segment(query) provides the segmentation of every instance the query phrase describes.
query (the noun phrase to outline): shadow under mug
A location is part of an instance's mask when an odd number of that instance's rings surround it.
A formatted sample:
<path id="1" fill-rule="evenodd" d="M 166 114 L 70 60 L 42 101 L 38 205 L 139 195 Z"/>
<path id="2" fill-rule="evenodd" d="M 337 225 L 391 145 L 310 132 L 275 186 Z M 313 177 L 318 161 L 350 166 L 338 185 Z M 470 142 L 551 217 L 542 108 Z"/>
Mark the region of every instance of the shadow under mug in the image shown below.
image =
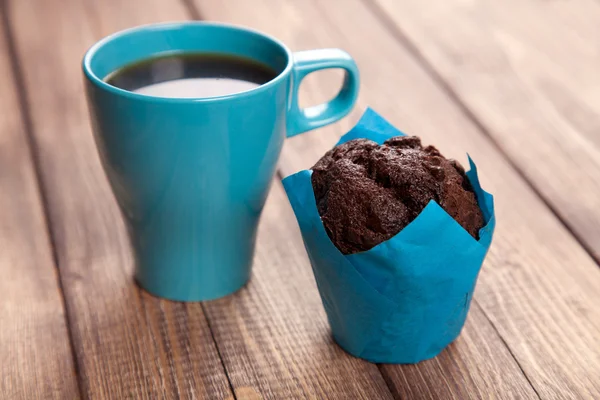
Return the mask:
<path id="1" fill-rule="evenodd" d="M 125 220 L 135 256 L 135 278 L 141 286 L 154 295 L 178 301 L 201 301 L 225 296 L 241 288 L 249 280 L 258 222 L 285 138 L 335 122 L 350 111 L 356 100 L 359 83 L 359 74 L 355 63 L 348 54 L 338 49 L 311 50 L 293 53 L 278 40 L 252 30 L 218 23 L 184 22 L 143 26 L 116 33 L 102 40 L 89 49 L 82 61 L 93 132 L 102 163 Z M 251 58 L 269 66 L 279 73 L 276 78 L 252 90 L 219 97 L 185 99 L 153 97 L 125 91 L 103 81 L 109 74 L 128 64 L 160 55 L 180 52 L 223 53 Z M 336 97 L 329 102 L 304 109 L 298 107 L 298 87 L 308 73 L 327 68 L 343 68 L 346 72 L 342 88 Z"/>

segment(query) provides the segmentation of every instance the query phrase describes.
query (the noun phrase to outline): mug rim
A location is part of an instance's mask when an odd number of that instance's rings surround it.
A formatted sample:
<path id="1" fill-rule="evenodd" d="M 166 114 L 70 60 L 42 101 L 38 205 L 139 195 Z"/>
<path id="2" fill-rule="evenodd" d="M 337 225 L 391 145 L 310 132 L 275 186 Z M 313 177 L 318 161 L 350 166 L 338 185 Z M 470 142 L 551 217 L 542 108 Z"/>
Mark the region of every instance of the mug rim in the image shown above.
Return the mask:
<path id="1" fill-rule="evenodd" d="M 293 58 L 291 50 L 279 40 L 267 34 L 251 28 L 227 23 L 199 21 L 175 21 L 169 22 L 152 23 L 141 25 L 115 32 L 99 40 L 88 49 L 84 55 L 82 62 L 82 68 L 87 79 L 96 86 L 113 94 L 136 100 L 155 102 L 182 103 L 192 103 L 211 102 L 235 99 L 259 94 L 280 83 L 292 70 Z M 191 98 L 176 98 L 155 96 L 137 93 L 116 87 L 106 82 L 95 73 L 91 66 L 91 60 L 104 46 L 116 39 L 137 32 L 181 28 L 187 26 L 203 26 L 224 28 L 238 33 L 255 35 L 274 43 L 286 54 L 287 60 L 285 68 L 273 79 L 255 88 L 240 92 L 218 96 Z"/>

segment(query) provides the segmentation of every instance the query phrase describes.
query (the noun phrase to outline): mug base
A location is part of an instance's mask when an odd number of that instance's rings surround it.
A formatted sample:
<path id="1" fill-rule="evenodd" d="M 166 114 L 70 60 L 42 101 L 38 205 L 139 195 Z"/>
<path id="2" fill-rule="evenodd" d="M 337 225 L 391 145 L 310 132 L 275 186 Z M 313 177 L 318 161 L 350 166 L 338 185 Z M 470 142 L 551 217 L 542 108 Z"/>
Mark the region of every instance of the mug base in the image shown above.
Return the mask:
<path id="1" fill-rule="evenodd" d="M 366 351 L 362 348 L 362 352 L 358 354 L 351 349 L 345 346 L 343 341 L 339 340 L 336 335 L 332 332 L 331 335 L 335 343 L 343 350 L 352 356 L 372 363 L 381 364 L 396 364 L 400 365 L 415 364 L 437 357 L 442 351 L 456 340 L 458 336 L 452 338 L 449 342 L 442 346 L 436 346 L 431 350 L 422 354 L 418 355 L 413 354 L 414 347 L 407 347 L 402 352 L 400 346 L 394 346 L 390 345 L 390 350 L 386 352 L 384 348 L 379 348 L 374 351 Z"/>
<path id="2" fill-rule="evenodd" d="M 181 302 L 199 302 L 219 299 L 235 293 L 243 288 L 249 281 L 251 277 L 247 277 L 240 282 L 235 282 L 225 287 L 222 287 L 217 290 L 188 290 L 180 288 L 176 290 L 169 288 L 163 288 L 153 285 L 144 285 L 136 276 L 134 280 L 138 287 L 155 297 L 172 301 Z"/>

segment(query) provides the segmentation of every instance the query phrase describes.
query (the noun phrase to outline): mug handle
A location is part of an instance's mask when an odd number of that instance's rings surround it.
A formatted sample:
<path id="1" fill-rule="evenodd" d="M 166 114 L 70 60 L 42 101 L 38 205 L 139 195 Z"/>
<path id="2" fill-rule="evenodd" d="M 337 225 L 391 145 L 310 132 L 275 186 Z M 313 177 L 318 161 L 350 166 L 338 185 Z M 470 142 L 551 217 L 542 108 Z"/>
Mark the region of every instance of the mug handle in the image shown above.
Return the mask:
<path id="1" fill-rule="evenodd" d="M 310 130 L 335 122 L 348 114 L 354 105 L 358 94 L 359 84 L 359 73 L 356 63 L 348 53 L 339 49 L 320 49 L 293 53 L 292 85 L 291 100 L 287 120 L 287 137 L 291 137 Z M 331 68 L 342 68 L 346 72 L 342 88 L 334 99 L 328 102 L 302 109 L 298 106 L 298 94 L 300 85 L 304 77 L 313 72 Z"/>

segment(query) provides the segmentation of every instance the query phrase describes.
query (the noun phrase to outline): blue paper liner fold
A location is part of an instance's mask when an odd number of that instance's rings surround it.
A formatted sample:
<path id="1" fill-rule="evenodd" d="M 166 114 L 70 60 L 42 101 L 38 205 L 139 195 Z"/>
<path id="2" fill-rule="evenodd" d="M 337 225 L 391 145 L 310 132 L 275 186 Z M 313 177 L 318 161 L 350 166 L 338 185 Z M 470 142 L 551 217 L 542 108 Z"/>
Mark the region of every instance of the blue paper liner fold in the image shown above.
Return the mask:
<path id="1" fill-rule="evenodd" d="M 353 355 L 376 363 L 414 363 L 436 356 L 460 334 L 469 309 L 478 274 L 491 242 L 495 225 L 493 197 L 481 188 L 475 164 L 469 156 L 471 170 L 466 173 L 474 189 L 486 223 L 480 231 L 478 241 L 471 236 L 435 201 L 431 201 L 413 222 L 392 238 L 367 251 L 350 255 L 343 255 L 331 241 L 324 228 L 318 212 L 311 182 L 312 170 L 301 171 L 284 179 L 283 183 L 298 222 L 334 338 L 339 345 Z M 404 135 L 369 108 L 355 127 L 340 139 L 339 144 L 359 137 L 382 143 L 390 137 Z"/>

